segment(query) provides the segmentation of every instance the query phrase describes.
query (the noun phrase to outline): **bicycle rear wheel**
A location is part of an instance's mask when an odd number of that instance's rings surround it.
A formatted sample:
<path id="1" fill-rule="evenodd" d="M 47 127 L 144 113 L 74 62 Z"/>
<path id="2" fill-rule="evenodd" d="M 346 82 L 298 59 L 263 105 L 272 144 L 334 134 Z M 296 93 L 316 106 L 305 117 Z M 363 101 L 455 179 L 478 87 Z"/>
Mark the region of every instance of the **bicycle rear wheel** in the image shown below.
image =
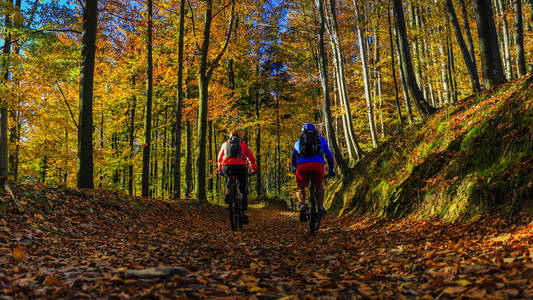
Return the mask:
<path id="1" fill-rule="evenodd" d="M 242 227 L 239 214 L 240 214 L 238 207 L 237 191 L 236 190 L 235 184 L 233 183 L 231 187 L 230 194 L 229 209 L 230 226 L 233 231 L 237 230 L 238 227 Z"/>
<path id="2" fill-rule="evenodd" d="M 310 235 L 314 235 L 318 229 L 320 221 L 320 217 L 318 211 L 318 207 L 316 199 L 313 188 L 311 186 L 310 194 L 310 198 L 309 203 L 310 207 L 309 220 L 309 225 Z"/>

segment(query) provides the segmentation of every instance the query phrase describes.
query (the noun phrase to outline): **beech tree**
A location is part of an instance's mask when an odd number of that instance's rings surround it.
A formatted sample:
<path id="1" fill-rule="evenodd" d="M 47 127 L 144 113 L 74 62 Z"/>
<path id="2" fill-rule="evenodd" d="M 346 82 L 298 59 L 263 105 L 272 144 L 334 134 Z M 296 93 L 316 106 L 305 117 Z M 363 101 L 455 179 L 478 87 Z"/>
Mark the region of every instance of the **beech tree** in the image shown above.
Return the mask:
<path id="1" fill-rule="evenodd" d="M 84 0 L 82 8 L 83 12 L 83 26 L 80 73 L 79 106 L 79 111 L 78 152 L 78 162 L 77 185 L 80 188 L 93 188 L 93 125 L 93 90 L 96 42 L 97 20 L 98 7 L 97 6 L 97 0 Z"/>
<path id="2" fill-rule="evenodd" d="M 478 36 L 483 75 L 483 81 L 485 88 L 490 88 L 496 85 L 501 84 L 507 81 L 503 69 L 495 24 L 494 24 L 492 8 L 490 0 L 475 0 L 473 1 L 478 31 Z"/>

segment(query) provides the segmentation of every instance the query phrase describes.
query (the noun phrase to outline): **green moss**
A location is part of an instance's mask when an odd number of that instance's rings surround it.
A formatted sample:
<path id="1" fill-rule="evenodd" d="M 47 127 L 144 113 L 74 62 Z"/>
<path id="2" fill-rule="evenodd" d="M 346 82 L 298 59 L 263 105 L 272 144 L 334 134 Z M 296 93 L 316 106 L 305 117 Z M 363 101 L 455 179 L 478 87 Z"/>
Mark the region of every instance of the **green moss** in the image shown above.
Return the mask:
<path id="1" fill-rule="evenodd" d="M 469 131 L 463 139 L 461 143 L 461 145 L 460 149 L 464 151 L 466 150 L 470 150 L 472 147 L 472 140 L 486 133 L 488 127 L 488 123 L 486 119 L 478 125 Z"/>

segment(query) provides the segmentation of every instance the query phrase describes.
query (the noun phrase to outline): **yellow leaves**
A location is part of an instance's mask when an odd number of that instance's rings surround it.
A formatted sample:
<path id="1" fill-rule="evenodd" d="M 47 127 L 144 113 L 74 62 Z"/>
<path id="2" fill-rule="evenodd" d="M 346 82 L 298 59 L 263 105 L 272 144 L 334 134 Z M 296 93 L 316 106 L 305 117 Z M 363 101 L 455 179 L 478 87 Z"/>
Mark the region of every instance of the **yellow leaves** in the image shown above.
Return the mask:
<path id="1" fill-rule="evenodd" d="M 466 290 L 466 288 L 459 286 L 449 286 L 451 287 L 447 287 L 442 291 L 444 294 L 451 295 L 457 294 L 461 293 Z"/>
<path id="2" fill-rule="evenodd" d="M 469 285 L 473 285 L 472 284 L 470 281 L 463 279 L 456 281 L 457 284 L 463 287 L 465 287 Z"/>
<path id="3" fill-rule="evenodd" d="M 489 241 L 493 242 L 504 242 L 508 240 L 511 236 L 511 234 L 507 233 L 508 234 L 503 234 L 493 238 Z"/>
<path id="4" fill-rule="evenodd" d="M 263 290 L 262 288 L 256 285 L 251 285 L 253 286 L 249 287 L 249 291 L 253 293 L 255 293 L 262 292 Z"/>
<path id="5" fill-rule="evenodd" d="M 20 259 L 24 258 L 25 254 L 22 248 L 21 247 L 18 247 L 14 248 L 12 252 L 13 256 L 19 259 Z"/>

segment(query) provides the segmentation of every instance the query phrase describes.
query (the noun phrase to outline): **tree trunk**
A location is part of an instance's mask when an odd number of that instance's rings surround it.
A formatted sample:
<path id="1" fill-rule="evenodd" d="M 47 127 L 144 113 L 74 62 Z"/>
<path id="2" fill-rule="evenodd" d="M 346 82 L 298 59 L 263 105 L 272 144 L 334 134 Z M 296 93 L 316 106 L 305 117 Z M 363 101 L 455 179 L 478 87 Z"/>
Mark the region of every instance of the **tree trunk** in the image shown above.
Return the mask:
<path id="1" fill-rule="evenodd" d="M 277 196 L 279 197 L 281 193 L 281 154 L 280 137 L 281 131 L 280 127 L 279 108 L 280 110 L 279 101 L 279 93 L 275 91 L 276 103 L 276 129 L 277 152 L 276 150 L 277 158 L 277 167 L 276 178 Z"/>
<path id="2" fill-rule="evenodd" d="M 505 12 L 506 10 L 505 3 L 501 0 L 495 0 L 496 8 L 497 12 L 499 12 L 500 18 L 502 21 L 503 53 L 504 57 L 504 65 L 505 73 L 507 80 L 511 80 L 513 77 L 511 57 L 510 50 L 510 37 L 509 28 Z"/>
<path id="3" fill-rule="evenodd" d="M 517 68 L 518 76 L 522 76 L 526 74 L 526 65 L 524 51 L 523 23 L 522 16 L 522 9 L 521 0 L 513 0 L 514 11 L 515 43 L 517 58 Z"/>
<path id="4" fill-rule="evenodd" d="M 0 179 L 3 185 L 9 174 L 9 163 L 8 154 L 9 150 L 8 137 L 8 120 L 9 116 L 7 99 L 1 99 L 0 116 Z M 0 77 L 2 85 L 7 85 L 10 78 L 9 72 L 11 48 L 11 34 L 9 31 L 12 23 L 9 9 L 4 8 L 5 16 L 5 21 L 4 42 L 2 62 L 2 73 Z M 8 7 L 12 5 L 12 0 L 6 0 L 6 1 Z"/>
<path id="5" fill-rule="evenodd" d="M 147 67 L 147 75 L 146 98 L 144 122 L 144 132 L 143 155 L 142 178 L 142 196 L 147 197 L 150 192 L 150 173 L 149 175 L 150 163 L 151 137 L 152 104 L 153 86 L 153 74 L 152 51 L 152 0 L 147 0 L 147 16 L 148 20 L 147 33 L 147 44 L 146 42 L 147 59 L 146 63 Z"/>
<path id="6" fill-rule="evenodd" d="M 338 36 L 338 29 L 335 6 L 335 0 L 329 0 L 329 6 L 325 10 L 327 13 L 329 26 L 327 26 L 328 31 L 333 54 L 333 60 L 336 74 L 335 78 L 337 83 L 340 101 L 344 108 L 343 124 L 350 162 L 351 165 L 362 157 L 362 151 L 356 139 L 352 121 L 351 111 L 347 89 L 346 82 L 344 62 L 341 45 Z"/>
<path id="7" fill-rule="evenodd" d="M 423 117 L 426 117 L 436 112 L 436 109 L 427 103 L 417 83 L 413 70 L 407 37 L 402 5 L 402 0 L 393 0 L 394 6 L 395 25 L 399 38 L 399 49 L 402 60 L 402 67 L 408 89 L 411 95 L 414 99 L 415 105 Z"/>
<path id="8" fill-rule="evenodd" d="M 441 56 L 441 78 L 444 94 L 444 103 L 448 104 L 451 103 L 452 99 L 451 94 L 449 83 L 449 79 L 448 66 L 447 68 L 448 62 L 448 57 L 447 53 L 444 52 L 444 45 L 440 43 L 439 48 L 439 52 Z M 446 58 L 446 62 L 445 64 L 445 60 Z"/>
<path id="9" fill-rule="evenodd" d="M 167 165 L 168 167 L 167 154 L 167 121 L 168 123 L 167 114 L 168 110 L 166 109 L 165 108 L 163 127 L 164 125 L 163 132 L 163 138 L 161 151 L 162 157 L 162 162 L 161 181 L 160 185 L 161 195 L 163 198 L 165 197 L 168 172 Z"/>
<path id="10" fill-rule="evenodd" d="M 256 151 L 255 155 L 257 168 L 256 181 L 255 189 L 258 198 L 263 196 L 261 164 L 261 132 L 260 115 L 260 111 L 261 105 L 260 100 L 259 89 L 256 89 L 255 100 L 255 119 L 257 123 L 256 128 Z M 260 70 L 259 53 L 257 53 L 256 72 L 256 80 L 259 81 Z"/>
<path id="11" fill-rule="evenodd" d="M 15 150 L 13 153 L 9 153 L 9 158 L 8 162 L 9 168 L 9 174 L 16 183 L 18 179 L 19 144 L 20 140 L 20 111 L 19 107 L 21 106 L 20 80 L 18 75 L 13 74 L 13 88 L 17 87 L 19 90 L 18 95 L 18 99 L 17 108 L 10 111 L 12 123 L 10 130 L 9 137 L 9 143 L 15 146 Z M 21 30 L 22 25 L 22 18 L 17 18 L 17 16 L 14 20 L 14 25 L 16 30 Z M 16 14 L 21 14 L 21 0 L 16 0 L 15 2 Z M 19 56 L 21 45 L 14 45 L 14 53 L 17 58 Z"/>
<path id="12" fill-rule="evenodd" d="M 77 188 L 93 188 L 93 117 L 92 113 L 93 99 L 93 86 L 96 44 L 97 18 L 97 0 L 83 0 L 83 26 L 81 56 L 80 77 L 79 100 L 79 113 L 78 154 Z"/>
<path id="13" fill-rule="evenodd" d="M 174 191 L 173 195 L 174 199 L 181 199 L 181 147 L 182 125 L 183 88 L 183 77 L 184 43 L 184 32 L 185 0 L 180 0 L 180 10 L 178 38 L 178 64 L 176 106 L 175 147 L 174 163 L 175 167 L 173 172 L 174 178 Z"/>
<path id="14" fill-rule="evenodd" d="M 318 33 L 318 63 L 322 92 L 324 122 L 325 126 L 328 143 L 334 156 L 336 162 L 339 167 L 342 177 L 348 169 L 348 167 L 341 154 L 333 127 L 332 122 L 332 116 L 330 108 L 330 104 L 328 78 L 327 60 L 324 43 L 325 20 L 323 4 L 322 0 L 315 0 L 315 4 L 319 14 L 319 21 L 320 23 Z"/>
<path id="15" fill-rule="evenodd" d="M 366 39 L 359 23 L 361 21 L 361 17 L 359 14 L 357 4 L 355 0 L 354 0 L 354 4 L 356 24 L 356 29 L 358 37 L 360 53 L 360 57 L 359 58 L 361 62 L 364 87 L 365 95 L 367 110 L 367 116 L 369 121 L 370 133 L 373 147 L 376 148 L 378 145 L 375 122 L 374 113 L 370 91 L 370 83 L 367 65 L 367 58 L 365 48 L 365 41 Z"/>
<path id="16" fill-rule="evenodd" d="M 533 0 L 527 0 L 527 3 L 529 7 L 529 22 L 526 23 L 528 23 L 529 31 L 533 31 Z"/>
<path id="17" fill-rule="evenodd" d="M 206 148 L 208 101 L 208 90 L 209 82 L 213 73 L 228 45 L 234 18 L 234 4 L 232 1 L 232 11 L 227 33 L 226 40 L 223 48 L 212 63 L 211 61 L 208 69 L 209 44 L 210 40 L 212 16 L 212 0 L 206 0 L 206 7 L 203 39 L 200 54 L 200 62 L 198 78 L 199 95 L 198 118 L 198 128 L 196 145 L 196 152 L 195 195 L 198 201 L 206 201 Z"/>
<path id="18" fill-rule="evenodd" d="M 500 53 L 496 29 L 493 18 L 493 14 L 490 0 L 473 0 L 478 32 L 478 36 L 480 48 L 480 55 L 482 64 L 483 78 L 483 82 L 486 89 L 503 83 L 507 81 L 504 75 Z"/>
<path id="19" fill-rule="evenodd" d="M 390 47 L 391 63 L 393 80 L 395 91 L 395 103 L 400 124 L 400 126 L 403 126 L 403 120 L 401 111 L 401 107 L 399 99 L 399 95 L 397 79 L 396 72 L 395 64 L 394 45 L 393 38 L 392 25 L 390 11 L 390 0 L 388 1 L 387 14 L 388 19 L 389 41 Z"/>
<path id="20" fill-rule="evenodd" d="M 465 2 L 464 0 L 460 0 L 461 9 L 462 13 L 465 30 L 465 32 L 467 39 L 469 47 L 469 54 L 474 67 L 475 72 L 476 76 L 478 79 L 478 85 L 479 83 L 479 77 L 477 71 L 477 65 L 475 55 L 475 50 L 473 40 L 471 33 L 468 15 Z"/>
<path id="21" fill-rule="evenodd" d="M 185 123 L 186 143 L 186 154 L 185 177 L 185 196 L 188 200 L 191 196 L 191 193 L 193 189 L 193 180 L 192 157 L 192 133 L 190 121 L 186 119 Z"/>
<path id="22" fill-rule="evenodd" d="M 129 128 L 129 148 L 130 154 L 129 152 L 128 169 L 128 191 L 129 195 L 133 195 L 134 170 L 133 162 L 134 152 L 134 144 L 135 120 L 136 100 L 136 96 L 137 95 L 133 94 L 132 99 L 132 105 L 130 113 Z M 133 91 L 135 88 L 135 79 L 136 78 L 132 77 L 132 83 Z"/>
<path id="23" fill-rule="evenodd" d="M 213 176 L 215 175 L 213 171 L 213 164 L 215 160 L 213 158 L 213 123 L 210 119 L 208 122 L 209 139 L 208 144 L 208 168 L 207 166 L 208 172 L 208 190 L 212 195 L 213 189 Z"/>
<path id="24" fill-rule="evenodd" d="M 407 85 L 404 72 L 403 69 L 403 63 L 399 48 L 399 38 L 396 29 L 394 29 L 395 36 L 398 47 L 396 47 L 396 53 L 397 51 L 400 78 L 402 87 L 402 91 L 404 96 L 404 101 L 406 108 L 408 119 L 409 124 L 411 125 L 415 122 L 414 121 L 410 99 Z"/>
<path id="25" fill-rule="evenodd" d="M 478 79 L 476 70 L 473 62 L 469 53 L 462 35 L 457 16 L 453 5 L 452 0 L 446 0 L 446 4 L 450 21 L 451 21 L 458 44 L 461 51 L 466 68 L 469 75 L 471 85 L 473 94 L 480 91 L 479 79 Z"/>

